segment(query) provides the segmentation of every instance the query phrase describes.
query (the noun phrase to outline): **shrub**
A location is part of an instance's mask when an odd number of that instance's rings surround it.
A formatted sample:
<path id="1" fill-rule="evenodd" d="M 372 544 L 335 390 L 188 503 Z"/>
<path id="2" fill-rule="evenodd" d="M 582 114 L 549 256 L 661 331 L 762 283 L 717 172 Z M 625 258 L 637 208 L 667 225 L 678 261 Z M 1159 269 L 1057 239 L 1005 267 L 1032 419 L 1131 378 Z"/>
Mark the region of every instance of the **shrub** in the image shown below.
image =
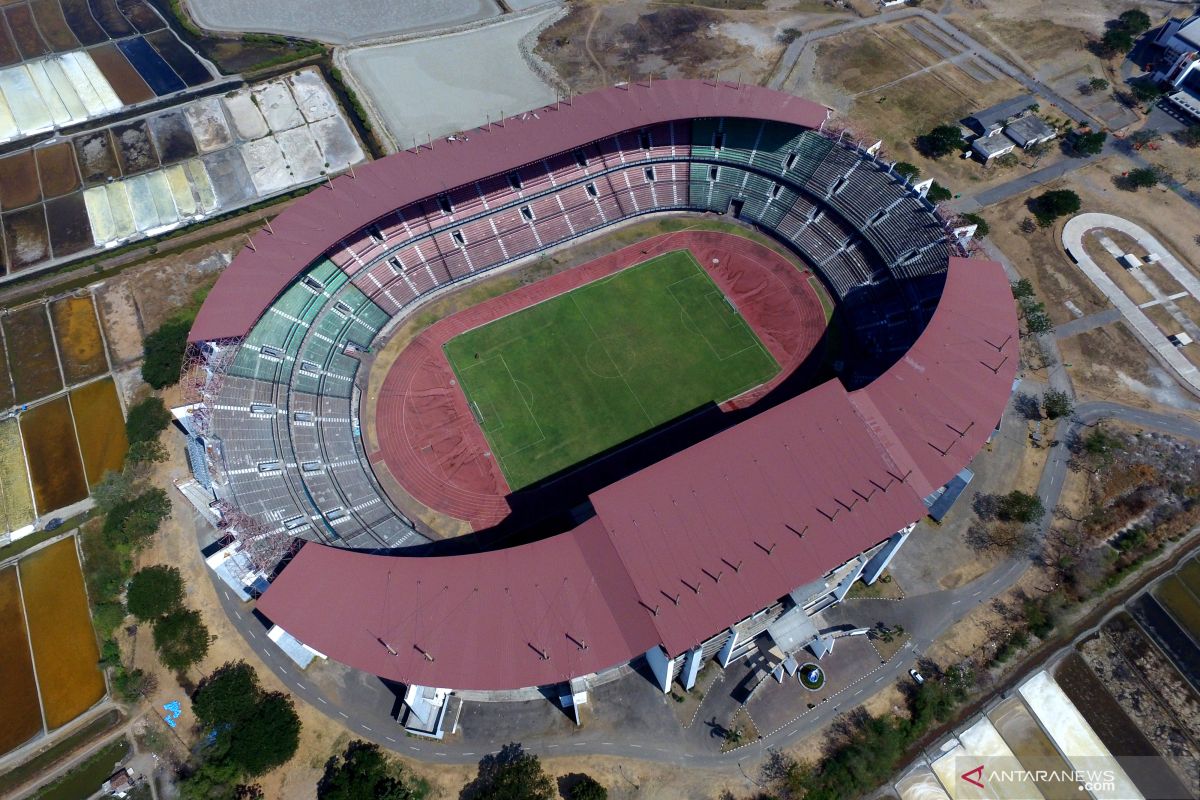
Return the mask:
<path id="1" fill-rule="evenodd" d="M 567 793 L 567 800 L 607 800 L 608 796 L 607 789 L 595 779 L 587 775 L 583 775 L 570 789 Z"/>
<path id="2" fill-rule="evenodd" d="M 1074 408 L 1069 395 L 1063 391 L 1055 389 L 1048 389 L 1043 396 L 1043 409 L 1048 419 L 1055 419 L 1068 416 L 1073 412 Z"/>
<path id="3" fill-rule="evenodd" d="M 106 515 L 102 531 L 104 539 L 110 546 L 136 549 L 157 532 L 161 522 L 171 515 L 170 499 L 162 488 L 155 487 L 145 491 L 133 498 L 117 504 Z"/>
<path id="4" fill-rule="evenodd" d="M 940 203 L 951 199 L 953 195 L 951 191 L 934 180 L 927 193 L 927 199 L 934 203 Z"/>
<path id="5" fill-rule="evenodd" d="M 153 639 L 161 661 L 164 666 L 177 672 L 181 672 L 198 663 L 207 653 L 210 639 L 208 630 L 198 611 L 180 608 L 158 619 L 155 623 L 153 631 Z"/>
<path id="6" fill-rule="evenodd" d="M 1140 188 L 1151 188 L 1157 185 L 1160 181 L 1160 171 L 1152 167 L 1145 167 L 1131 170 L 1124 176 L 1124 185 L 1131 190 L 1135 191 Z"/>
<path id="7" fill-rule="evenodd" d="M 144 341 L 144 360 L 142 366 L 142 378 L 155 389 L 162 389 L 178 382 L 182 368 L 191 321 L 185 318 L 176 318 L 163 323 L 159 328 L 147 336 Z"/>
<path id="8" fill-rule="evenodd" d="M 1188 147 L 1200 147 L 1200 124 L 1192 124 L 1178 132 L 1176 135 L 1180 143 Z"/>
<path id="9" fill-rule="evenodd" d="M 1118 18 L 1119 26 L 1123 28 L 1131 34 L 1136 35 L 1143 33 L 1149 29 L 1151 25 L 1151 19 L 1146 13 L 1138 9 L 1132 9 L 1122 13 Z"/>
<path id="10" fill-rule="evenodd" d="M 158 565 L 143 568 L 132 576 L 127 591 L 126 602 L 130 613 L 142 621 L 151 621 L 176 610 L 182 606 L 184 595 L 184 582 L 177 567 Z"/>
<path id="11" fill-rule="evenodd" d="M 974 236 L 978 239 L 985 238 L 990 231 L 990 227 L 984 218 L 978 214 L 970 213 L 966 213 L 961 215 L 964 222 L 969 225 L 973 224 L 977 226 Z"/>
<path id="12" fill-rule="evenodd" d="M 1077 132 L 1070 141 L 1071 148 L 1076 154 L 1085 156 L 1096 155 L 1102 152 L 1103 146 L 1107 138 L 1107 134 L 1101 130 L 1097 132 Z"/>
<path id="13" fill-rule="evenodd" d="M 363 797 L 372 800 L 413 800 L 423 795 L 423 787 L 405 780 L 403 771 L 399 764 L 393 763 L 376 744 L 356 739 L 348 745 L 343 755 L 331 758 L 325 767 L 325 771 L 317 787 L 317 800 L 358 800 Z"/>
<path id="14" fill-rule="evenodd" d="M 1000 497 L 996 509 L 996 517 L 1003 521 L 1014 521 L 1028 524 L 1040 520 L 1044 515 L 1045 511 L 1043 503 L 1039 497 L 1019 490 L 1015 490 Z"/>
<path id="15" fill-rule="evenodd" d="M 895 163 L 893 168 L 895 172 L 911 181 L 915 181 L 920 176 L 920 169 L 916 166 L 908 162 L 899 161 Z"/>

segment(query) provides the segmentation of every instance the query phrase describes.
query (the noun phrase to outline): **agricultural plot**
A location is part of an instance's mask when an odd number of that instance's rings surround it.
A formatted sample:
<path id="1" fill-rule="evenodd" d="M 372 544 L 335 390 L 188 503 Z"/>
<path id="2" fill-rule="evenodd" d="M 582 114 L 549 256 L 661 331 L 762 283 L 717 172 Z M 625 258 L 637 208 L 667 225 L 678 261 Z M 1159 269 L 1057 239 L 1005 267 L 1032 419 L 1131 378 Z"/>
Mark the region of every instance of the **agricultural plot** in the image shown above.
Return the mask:
<path id="1" fill-rule="evenodd" d="M 3 325 L 9 365 L 17 403 L 29 402 L 61 390 L 63 386 L 49 320 L 44 304 L 39 303 L 26 306 L 3 317 Z"/>
<path id="2" fill-rule="evenodd" d="M 67 384 L 72 385 L 108 372 L 108 364 L 92 296 L 89 294 L 58 299 L 50 304 L 50 314 Z"/>
<path id="3" fill-rule="evenodd" d="M 34 509 L 19 427 L 17 420 L 10 418 L 0 422 L 0 532 L 20 530 L 34 522 Z"/>
<path id="4" fill-rule="evenodd" d="M 0 756 L 23 743 L 42 731 L 42 720 L 16 568 L 9 567 L 0 571 Z"/>
<path id="5" fill-rule="evenodd" d="M 20 416 L 20 429 L 25 444 L 35 503 L 38 513 L 44 514 L 85 499 L 88 495 L 87 485 L 76 439 L 75 431 L 67 397 L 61 396 L 33 408 Z"/>
<path id="6" fill-rule="evenodd" d="M 114 381 L 110 378 L 87 384 L 70 392 L 70 400 L 88 485 L 93 486 L 101 480 L 107 471 L 121 471 L 128 446 L 124 425 L 124 420 Z"/>
<path id="7" fill-rule="evenodd" d="M 1184 582 L 1176 576 L 1167 576 L 1156 585 L 1153 590 L 1154 596 L 1176 621 L 1196 642 L 1200 642 L 1200 602 Z"/>
<path id="8" fill-rule="evenodd" d="M 688 252 L 676 250 L 465 333 L 445 344 L 446 355 L 512 489 L 518 489 L 565 469 L 710 402 L 720 403 L 768 381 L 781 369 L 746 322 Z"/>
<path id="9" fill-rule="evenodd" d="M 74 537 L 68 537 L 21 560 L 18 565 L 36 671 L 48 731 L 59 728 L 91 707 L 104 696 L 106 689 L 104 678 L 98 665 L 99 655 Z"/>

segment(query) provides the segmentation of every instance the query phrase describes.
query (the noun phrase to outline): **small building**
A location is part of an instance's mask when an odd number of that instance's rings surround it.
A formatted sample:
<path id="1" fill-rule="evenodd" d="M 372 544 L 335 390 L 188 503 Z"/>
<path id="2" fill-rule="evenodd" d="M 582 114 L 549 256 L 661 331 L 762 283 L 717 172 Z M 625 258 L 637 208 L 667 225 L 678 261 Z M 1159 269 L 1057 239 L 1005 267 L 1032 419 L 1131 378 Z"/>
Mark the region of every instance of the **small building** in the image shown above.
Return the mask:
<path id="1" fill-rule="evenodd" d="M 1156 81 L 1168 84 L 1167 97 L 1172 104 L 1194 118 L 1200 119 L 1200 14 L 1184 20 L 1176 19 L 1168 20 L 1155 38 L 1154 43 L 1162 51 L 1153 76 Z"/>
<path id="2" fill-rule="evenodd" d="M 986 163 L 995 158 L 1012 152 L 1016 148 L 1016 143 L 999 130 L 988 135 L 976 138 L 971 144 L 971 151 L 978 157 Z"/>
<path id="3" fill-rule="evenodd" d="M 1168 339 L 1175 347 L 1180 348 L 1192 343 L 1194 342 L 1190 335 L 1185 332 L 1181 332 L 1176 334 L 1168 336 Z"/>
<path id="4" fill-rule="evenodd" d="M 1012 120 L 1024 114 L 1037 104 L 1033 95 L 1026 94 L 1002 102 L 964 118 L 963 122 L 979 136 L 986 137 L 999 132 Z"/>
<path id="5" fill-rule="evenodd" d="M 461 709 L 461 701 L 449 689 L 429 687 L 412 684 L 407 687 L 403 700 L 403 708 L 400 722 L 410 734 L 441 740 L 447 731 L 451 733 L 456 732 L 458 715 Z"/>
<path id="6" fill-rule="evenodd" d="M 1135 269 L 1141 267 L 1142 263 L 1136 255 L 1132 253 L 1126 253 L 1121 256 L 1119 260 L 1124 268 L 1127 270 Z"/>
<path id="7" fill-rule="evenodd" d="M 1037 114 L 1031 113 L 1026 113 L 1007 124 L 1004 129 L 1004 134 L 1023 149 L 1028 149 L 1038 144 L 1052 140 L 1056 137 L 1057 131 Z"/>

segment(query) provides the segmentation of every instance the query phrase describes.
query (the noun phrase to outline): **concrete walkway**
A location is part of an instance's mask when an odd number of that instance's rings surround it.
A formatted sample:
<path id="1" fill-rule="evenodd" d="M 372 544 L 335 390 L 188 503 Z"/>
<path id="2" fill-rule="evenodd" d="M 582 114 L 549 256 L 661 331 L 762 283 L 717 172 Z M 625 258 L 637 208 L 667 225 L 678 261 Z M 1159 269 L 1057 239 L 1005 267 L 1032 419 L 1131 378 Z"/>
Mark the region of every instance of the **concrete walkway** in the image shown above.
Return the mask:
<path id="1" fill-rule="evenodd" d="M 1096 229 L 1116 230 L 1134 239 L 1149 252 L 1160 255 L 1160 264 L 1194 297 L 1200 300 L 1200 281 L 1165 248 L 1154 236 L 1138 225 L 1115 215 L 1100 213 L 1083 213 L 1066 222 L 1062 234 L 1063 245 L 1074 262 L 1120 312 L 1135 334 L 1154 355 L 1176 374 L 1180 381 L 1195 394 L 1200 395 L 1200 371 L 1168 340 L 1166 336 L 1085 251 L 1083 236 Z"/>
<path id="2" fill-rule="evenodd" d="M 1112 308 L 1089 315 L 1058 326 L 1054 329 L 1054 334 L 1057 339 L 1065 339 L 1115 322 L 1123 318 L 1120 309 Z"/>

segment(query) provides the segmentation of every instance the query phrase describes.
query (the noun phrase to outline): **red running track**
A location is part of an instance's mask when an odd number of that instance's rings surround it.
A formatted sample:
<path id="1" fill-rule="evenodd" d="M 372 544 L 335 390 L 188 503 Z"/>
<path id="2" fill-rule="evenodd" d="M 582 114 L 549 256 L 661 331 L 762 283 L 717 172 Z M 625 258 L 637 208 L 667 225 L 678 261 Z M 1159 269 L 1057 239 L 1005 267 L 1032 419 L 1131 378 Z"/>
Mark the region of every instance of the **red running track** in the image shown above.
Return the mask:
<path id="1" fill-rule="evenodd" d="M 774 388 L 806 359 L 821 340 L 826 324 L 823 309 L 809 276 L 775 251 L 741 236 L 711 231 L 684 231 L 653 237 L 444 318 L 420 334 L 397 358 L 381 385 L 375 420 L 380 450 L 368 454 L 372 463 L 382 463 L 405 490 L 421 503 L 438 512 L 469 522 L 476 531 L 497 524 L 507 516 L 509 487 L 457 383 L 441 347 L 456 335 L 672 250 L 688 249 L 732 302 L 783 368 L 773 380 L 722 405 L 726 410 L 748 406 Z"/>

